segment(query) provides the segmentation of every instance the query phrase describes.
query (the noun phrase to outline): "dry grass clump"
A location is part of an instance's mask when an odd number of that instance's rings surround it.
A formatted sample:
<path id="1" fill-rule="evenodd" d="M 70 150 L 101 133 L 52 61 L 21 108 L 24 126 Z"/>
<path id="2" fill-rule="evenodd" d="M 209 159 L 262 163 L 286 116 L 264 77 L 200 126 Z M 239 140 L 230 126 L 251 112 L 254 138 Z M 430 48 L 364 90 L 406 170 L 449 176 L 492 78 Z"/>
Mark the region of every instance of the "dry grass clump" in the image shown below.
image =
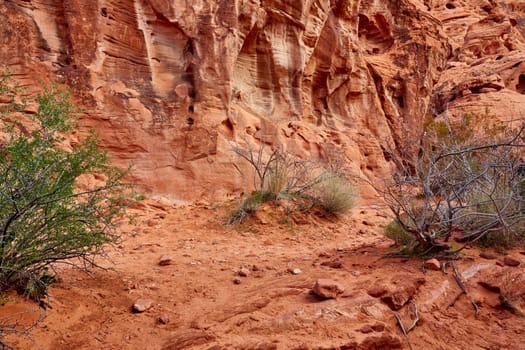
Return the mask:
<path id="1" fill-rule="evenodd" d="M 500 288 L 500 299 L 501 305 L 507 308 L 517 315 L 521 316 L 525 316 L 525 276 L 519 271 L 508 271 L 503 277 L 502 282 Z"/>
<path id="2" fill-rule="evenodd" d="M 232 150 L 251 165 L 254 171 L 254 181 L 256 189 L 248 198 L 244 199 L 237 209 L 228 220 L 228 224 L 238 224 L 250 217 L 258 208 L 258 204 L 268 201 L 275 201 L 277 205 L 279 200 L 289 198 L 300 198 L 309 201 L 311 205 L 300 205 L 298 208 L 318 206 L 326 213 L 334 215 L 343 214 L 354 206 L 356 202 L 356 194 L 353 186 L 344 174 L 342 166 L 338 162 L 324 166 L 319 162 L 302 159 L 276 148 L 267 154 L 262 143 L 258 149 L 249 148 L 242 148 L 235 143 Z"/>
<path id="3" fill-rule="evenodd" d="M 348 180 L 346 177 L 338 173 L 328 172 L 323 176 L 322 176 L 319 182 L 315 187 L 315 198 L 320 207 L 327 213 L 335 215 L 343 214 L 355 206 L 357 196 L 353 185 Z"/>
<path id="4" fill-rule="evenodd" d="M 265 190 L 268 194 L 270 198 L 276 199 L 286 188 L 289 182 L 290 165 L 284 155 L 279 154 L 275 159 L 269 166 L 266 178 Z"/>

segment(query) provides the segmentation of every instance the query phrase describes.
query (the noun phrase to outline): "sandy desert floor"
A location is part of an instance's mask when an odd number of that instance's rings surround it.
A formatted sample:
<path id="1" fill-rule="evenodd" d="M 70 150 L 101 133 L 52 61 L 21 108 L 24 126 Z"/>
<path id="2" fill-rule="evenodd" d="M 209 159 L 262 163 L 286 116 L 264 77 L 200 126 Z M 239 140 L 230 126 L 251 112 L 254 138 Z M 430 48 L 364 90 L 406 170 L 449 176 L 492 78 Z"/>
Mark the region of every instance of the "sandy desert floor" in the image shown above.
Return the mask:
<path id="1" fill-rule="evenodd" d="M 423 261 L 419 259 L 384 258 L 385 254 L 393 251 L 392 242 L 383 236 L 382 231 L 388 220 L 385 214 L 374 206 L 361 206 L 337 220 L 305 213 L 286 216 L 277 207 L 265 206 L 250 222 L 233 227 L 224 225 L 228 214 L 235 208 L 237 201 L 212 204 L 173 205 L 162 201 L 148 200 L 132 209 L 138 216 L 134 225 L 124 223 L 119 227 L 123 242 L 108 249 L 109 260 L 99 262 L 109 270 L 96 269 L 87 274 L 66 266 L 59 267 L 61 280 L 50 288 L 50 307 L 46 310 L 44 319 L 27 337 L 7 336 L 6 340 L 19 349 L 214 349 L 426 349 L 525 349 L 525 321 L 517 313 L 524 300 L 523 265 L 515 267 L 505 266 L 502 254 L 490 260 L 479 257 L 480 250 L 467 248 L 456 263 L 467 292 L 449 307 L 460 291 L 449 263 L 446 272 L 422 269 Z M 36 304 L 12 295 L 0 310 L 3 322 L 13 322 L 13 313 L 22 325 L 40 316 Z M 311 289 L 320 278 L 322 283 L 339 286 L 336 298 L 319 298 Z M 396 313 L 407 328 L 414 322 L 416 307 L 420 319 L 405 339 L 396 320 Z M 501 306 L 499 292 L 505 290 L 511 295 L 515 313 Z M 144 313 L 133 312 L 132 307 L 139 298 L 151 306 Z M 520 250 L 509 253 L 519 261 L 525 259 Z M 162 257 L 166 264 L 158 264 Z"/>

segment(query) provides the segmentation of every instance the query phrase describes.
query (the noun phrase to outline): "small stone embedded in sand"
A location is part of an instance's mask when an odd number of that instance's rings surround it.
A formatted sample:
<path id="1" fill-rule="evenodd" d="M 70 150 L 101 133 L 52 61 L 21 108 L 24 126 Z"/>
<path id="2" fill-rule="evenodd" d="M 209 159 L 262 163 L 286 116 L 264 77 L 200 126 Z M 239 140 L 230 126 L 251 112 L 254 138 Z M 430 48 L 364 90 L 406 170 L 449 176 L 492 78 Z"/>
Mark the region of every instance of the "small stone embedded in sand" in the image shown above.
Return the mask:
<path id="1" fill-rule="evenodd" d="M 385 329 L 385 325 L 381 323 L 377 323 L 373 325 L 372 324 L 372 329 L 377 332 L 381 332 Z"/>
<path id="2" fill-rule="evenodd" d="M 498 257 L 498 255 L 496 253 L 487 251 L 484 251 L 480 252 L 479 256 L 484 259 L 490 260 L 497 259 Z"/>
<path id="3" fill-rule="evenodd" d="M 322 266 L 327 266 L 331 268 L 337 269 L 342 268 L 342 262 L 338 259 L 334 259 L 336 260 L 326 261 L 321 263 Z"/>
<path id="4" fill-rule="evenodd" d="M 244 268 L 240 268 L 238 272 L 238 275 L 242 277 L 246 277 L 248 276 L 250 272 L 247 268 L 243 267 Z"/>
<path id="5" fill-rule="evenodd" d="M 241 284 L 241 279 L 237 278 L 236 277 L 233 281 L 233 283 L 237 285 Z"/>
<path id="6" fill-rule="evenodd" d="M 298 275 L 302 273 L 302 270 L 299 268 L 295 268 L 291 270 L 291 273 L 294 275 Z"/>
<path id="7" fill-rule="evenodd" d="M 340 294 L 344 293 L 344 288 L 337 282 L 333 280 L 329 279 L 318 279 L 315 284 L 313 288 L 313 292 L 320 297 L 325 298 L 336 298 Z"/>
<path id="8" fill-rule="evenodd" d="M 368 294 L 377 298 L 380 294 L 380 300 L 393 310 L 399 310 L 411 300 L 412 300 L 417 293 L 420 287 L 425 284 L 426 280 L 422 277 L 416 276 L 413 274 L 401 274 L 396 274 L 391 277 L 389 282 L 386 282 L 383 288 L 379 287 L 375 290 L 368 290 Z M 384 287 L 385 293 L 383 294 L 383 289 Z"/>
<path id="9" fill-rule="evenodd" d="M 154 301 L 150 299 L 140 298 L 135 301 L 132 307 L 133 311 L 137 313 L 141 313 L 149 309 L 153 306 Z"/>
<path id="10" fill-rule="evenodd" d="M 372 332 L 374 331 L 371 325 L 366 325 L 362 326 L 359 330 L 359 332 L 364 333 L 362 334 L 367 334 Z"/>
<path id="11" fill-rule="evenodd" d="M 170 323 L 169 322 L 169 315 L 166 313 L 161 313 L 158 318 L 159 323 L 164 324 Z"/>
<path id="12" fill-rule="evenodd" d="M 157 263 L 161 266 L 163 266 L 170 265 L 172 262 L 172 258 L 170 256 L 166 255 L 162 255 L 159 259 L 159 263 Z"/>
<path id="13" fill-rule="evenodd" d="M 263 242 L 263 243 L 265 246 L 269 246 L 273 245 L 273 242 L 270 240 L 268 239 Z"/>
<path id="14" fill-rule="evenodd" d="M 513 267 L 519 266 L 521 262 L 517 259 L 511 256 L 507 255 L 508 256 L 505 256 L 503 261 L 505 265 Z"/>
<path id="15" fill-rule="evenodd" d="M 368 291 L 367 289 L 368 296 L 369 295 L 376 298 L 380 297 L 384 295 L 388 292 L 388 290 L 385 286 L 381 285 L 372 285 L 370 289 Z"/>
<path id="16" fill-rule="evenodd" d="M 428 260 L 424 263 L 424 267 L 428 270 L 435 270 L 437 271 L 441 269 L 441 265 L 439 261 L 437 259 L 433 258 Z"/>

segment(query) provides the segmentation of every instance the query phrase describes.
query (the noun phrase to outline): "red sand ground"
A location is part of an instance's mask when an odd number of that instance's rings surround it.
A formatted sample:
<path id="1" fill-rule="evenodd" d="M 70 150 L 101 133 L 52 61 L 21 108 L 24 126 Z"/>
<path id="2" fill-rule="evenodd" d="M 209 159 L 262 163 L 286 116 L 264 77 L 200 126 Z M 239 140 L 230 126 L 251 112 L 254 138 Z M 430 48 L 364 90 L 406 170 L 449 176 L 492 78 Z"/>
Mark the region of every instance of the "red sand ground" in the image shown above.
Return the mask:
<path id="1" fill-rule="evenodd" d="M 500 306 L 498 294 L 479 285 L 478 281 L 495 284 L 502 283 L 494 275 L 524 274 L 521 267 L 499 267 L 496 261 L 478 258 L 479 250 L 467 249 L 457 263 L 467 290 L 452 307 L 447 307 L 459 291 L 450 267 L 445 275 L 442 271 L 422 271 L 422 261 L 417 259 L 404 260 L 382 257 L 392 249 L 390 241 L 382 236 L 382 229 L 388 218 L 375 208 L 361 207 L 336 221 L 311 214 L 282 219 L 282 211 L 267 206 L 249 223 L 234 227 L 223 225 L 229 212 L 235 206 L 234 202 L 213 206 L 203 204 L 183 206 L 151 201 L 147 201 L 135 210 L 139 216 L 136 225 L 121 224 L 122 244 L 109 249 L 110 262 L 101 262 L 108 270 L 94 270 L 89 275 L 67 267 L 61 267 L 61 281 L 50 288 L 50 306 L 45 318 L 30 334 L 30 338 L 10 336 L 6 339 L 20 349 L 294 349 L 375 349 L 410 348 L 394 317 L 397 311 L 407 328 L 412 322 L 414 302 L 418 309 L 420 320 L 408 336 L 412 349 L 525 349 L 525 324 L 522 318 Z M 312 287 L 318 278 L 331 279 L 340 283 L 345 291 L 336 298 L 324 300 L 312 294 Z M 23 301 L 18 297 L 6 303 L 0 310 L 2 317 L 16 311 L 30 310 L 18 316 L 22 323 L 39 316 L 34 303 Z M 132 313 L 132 305 L 137 298 L 153 299 L 153 307 L 142 313 Z M 157 263 L 163 254 L 172 258 L 172 264 L 161 266 Z M 244 267 L 248 275 L 241 278 L 237 272 Z M 169 319 L 166 325 L 158 321 L 160 315 Z M 472 302 L 480 307 L 477 318 Z M 518 251 L 512 255 L 519 259 L 525 257 Z M 302 271 L 295 276 L 291 271 L 297 268 Z M 400 305 L 395 312 L 388 305 Z M 517 298 L 524 298 L 518 290 Z"/>

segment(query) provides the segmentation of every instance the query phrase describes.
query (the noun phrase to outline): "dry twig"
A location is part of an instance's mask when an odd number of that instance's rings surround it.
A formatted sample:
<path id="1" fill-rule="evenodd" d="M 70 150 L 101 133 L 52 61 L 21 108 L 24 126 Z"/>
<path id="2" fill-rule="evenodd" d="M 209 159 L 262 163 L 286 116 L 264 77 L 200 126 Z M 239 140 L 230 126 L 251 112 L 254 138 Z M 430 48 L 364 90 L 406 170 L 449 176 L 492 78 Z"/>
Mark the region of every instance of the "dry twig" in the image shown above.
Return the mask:
<path id="1" fill-rule="evenodd" d="M 417 307 L 416 303 L 412 303 L 412 306 L 414 314 L 414 318 L 413 322 L 406 330 L 407 333 L 414 329 L 417 324 L 419 320 L 418 308 Z"/>
<path id="2" fill-rule="evenodd" d="M 412 350 L 412 347 L 408 337 L 407 331 L 406 330 L 398 313 L 394 313 L 394 315 L 396 318 L 402 332 L 407 342 L 407 344 L 410 350 Z"/>
<path id="3" fill-rule="evenodd" d="M 408 333 L 414 329 L 417 324 L 419 320 L 418 308 L 417 307 L 416 303 L 412 303 L 412 310 L 414 314 L 414 319 L 411 325 L 407 328 L 406 329 L 404 325 L 399 314 L 398 313 L 394 313 L 394 315 L 403 334 L 407 342 L 409 349 L 413 350 L 412 349 L 412 347 L 408 337 Z"/>
<path id="4" fill-rule="evenodd" d="M 461 290 L 451 302 L 452 303 L 449 303 L 448 307 L 454 306 L 455 303 L 460 297 L 463 294 L 467 295 L 467 292 L 465 287 L 462 281 L 456 265 L 455 262 L 452 262 L 453 272 L 454 270 L 454 276 L 457 283 Z M 477 320 L 477 318 L 479 314 L 479 308 L 476 302 L 472 300 L 470 300 L 470 302 L 474 308 L 475 312 L 475 317 Z"/>
<path id="5" fill-rule="evenodd" d="M 444 274 L 447 274 L 446 268 L 448 263 L 447 262 L 443 262 L 442 266 L 441 264 L 441 269 Z"/>
<path id="6" fill-rule="evenodd" d="M 462 294 L 467 294 L 466 290 L 459 274 L 457 266 L 455 262 L 452 262 L 452 266 L 454 274 L 454 277 L 457 283 L 461 290 L 461 292 L 457 294 L 455 298 L 451 301 L 447 307 L 452 307 Z"/>
<path id="7" fill-rule="evenodd" d="M 473 306 L 475 310 L 475 317 L 477 320 L 479 313 L 479 308 L 476 302 L 475 301 L 471 301 L 471 303 Z"/>

